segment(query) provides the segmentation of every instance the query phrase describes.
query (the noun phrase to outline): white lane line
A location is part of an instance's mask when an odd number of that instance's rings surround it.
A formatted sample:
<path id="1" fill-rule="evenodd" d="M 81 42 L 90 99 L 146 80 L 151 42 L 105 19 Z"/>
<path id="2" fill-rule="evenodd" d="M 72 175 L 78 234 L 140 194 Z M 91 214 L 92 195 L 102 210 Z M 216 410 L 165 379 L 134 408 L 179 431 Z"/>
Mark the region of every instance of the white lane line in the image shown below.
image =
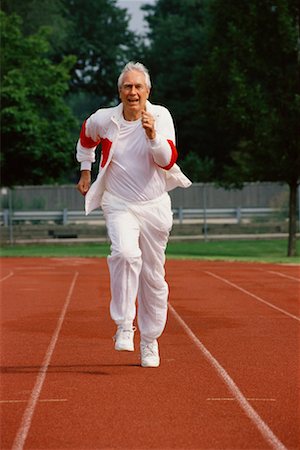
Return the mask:
<path id="1" fill-rule="evenodd" d="M 4 281 L 14 275 L 13 271 L 12 273 L 11 271 L 9 274 L 4 277 L 0 279 L 0 282 Z"/>
<path id="2" fill-rule="evenodd" d="M 279 272 L 273 271 L 266 271 L 269 273 L 281 276 L 282 277 L 294 280 L 300 282 L 300 278 L 297 278 L 289 275 L 283 274 Z"/>
<path id="3" fill-rule="evenodd" d="M 53 354 L 66 313 L 68 307 L 70 302 L 77 278 L 80 273 L 75 272 L 63 307 L 49 345 L 45 355 L 44 360 L 37 376 L 37 378 L 26 408 L 22 418 L 20 426 L 15 438 L 12 448 L 12 450 L 22 450 L 24 446 L 31 424 L 32 419 L 45 379 L 48 368 Z"/>
<path id="4" fill-rule="evenodd" d="M 26 403 L 29 401 L 27 400 L 0 400 L 0 404 L 9 404 L 22 403 Z M 65 402 L 68 400 L 66 399 L 39 399 L 38 401 L 39 403 L 54 402 Z"/>
<path id="5" fill-rule="evenodd" d="M 281 441 L 280 441 L 269 427 L 263 420 L 247 400 L 233 380 L 221 365 L 192 331 L 186 323 L 171 305 L 169 303 L 169 308 L 177 320 L 194 343 L 200 350 L 211 365 L 212 365 L 226 385 L 243 410 L 256 427 L 263 437 L 270 445 L 275 450 L 288 450 Z"/>
<path id="6" fill-rule="evenodd" d="M 260 297 L 259 297 L 247 290 L 233 283 L 228 280 L 213 273 L 208 271 L 205 271 L 205 273 L 237 289 L 246 294 L 276 310 L 282 313 L 295 320 L 300 321 L 300 317 L 294 315 L 284 310 L 265 300 Z"/>

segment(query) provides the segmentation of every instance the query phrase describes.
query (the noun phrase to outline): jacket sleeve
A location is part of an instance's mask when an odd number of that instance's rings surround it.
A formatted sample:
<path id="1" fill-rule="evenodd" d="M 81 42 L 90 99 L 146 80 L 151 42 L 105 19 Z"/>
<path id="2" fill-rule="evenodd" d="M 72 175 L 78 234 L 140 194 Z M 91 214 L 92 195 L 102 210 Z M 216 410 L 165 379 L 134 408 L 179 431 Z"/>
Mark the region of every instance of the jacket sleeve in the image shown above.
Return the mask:
<path id="1" fill-rule="evenodd" d="M 98 129 L 97 123 L 95 119 L 95 114 L 91 115 L 82 125 L 79 139 L 77 143 L 76 150 L 76 157 L 81 166 L 81 170 L 91 170 L 92 163 L 96 162 L 95 161 L 95 151 L 101 140 Z"/>
<path id="2" fill-rule="evenodd" d="M 170 113 L 166 108 L 162 108 L 159 114 L 156 118 L 156 138 L 150 141 L 150 145 L 153 157 L 156 164 L 163 169 L 168 170 L 176 163 L 178 155 L 176 147 L 174 124 Z"/>

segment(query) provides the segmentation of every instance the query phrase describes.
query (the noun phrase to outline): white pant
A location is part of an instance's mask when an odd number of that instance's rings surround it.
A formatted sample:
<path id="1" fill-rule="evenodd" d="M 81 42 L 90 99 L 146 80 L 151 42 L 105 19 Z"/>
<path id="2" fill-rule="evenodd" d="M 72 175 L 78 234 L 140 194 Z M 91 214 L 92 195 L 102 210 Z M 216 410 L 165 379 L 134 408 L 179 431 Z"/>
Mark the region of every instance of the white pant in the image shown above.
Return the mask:
<path id="1" fill-rule="evenodd" d="M 111 243 L 111 255 L 107 257 L 110 274 L 111 292 L 110 314 L 116 324 L 131 327 L 136 315 L 136 301 L 138 297 L 138 324 L 142 341 L 150 343 L 161 335 L 165 327 L 167 316 L 168 286 L 165 280 L 165 251 L 172 224 L 172 216 L 170 196 L 166 193 L 152 201 L 133 203 L 127 202 L 105 191 L 101 205 L 105 216 L 108 233 Z"/>

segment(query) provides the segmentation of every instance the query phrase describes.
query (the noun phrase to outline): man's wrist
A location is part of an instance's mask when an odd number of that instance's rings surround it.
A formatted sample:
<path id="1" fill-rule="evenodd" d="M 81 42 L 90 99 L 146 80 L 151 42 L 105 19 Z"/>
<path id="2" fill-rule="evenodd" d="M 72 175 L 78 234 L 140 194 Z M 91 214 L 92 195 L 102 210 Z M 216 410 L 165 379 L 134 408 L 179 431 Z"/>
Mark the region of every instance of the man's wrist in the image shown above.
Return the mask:
<path id="1" fill-rule="evenodd" d="M 152 148 L 155 148 L 159 146 L 160 144 L 160 139 L 156 134 L 155 137 L 152 139 L 150 139 L 150 144 Z"/>
<path id="2" fill-rule="evenodd" d="M 83 171 L 88 170 L 86 171 L 91 171 L 92 163 L 89 161 L 84 161 L 82 162 L 81 163 L 80 170 Z"/>

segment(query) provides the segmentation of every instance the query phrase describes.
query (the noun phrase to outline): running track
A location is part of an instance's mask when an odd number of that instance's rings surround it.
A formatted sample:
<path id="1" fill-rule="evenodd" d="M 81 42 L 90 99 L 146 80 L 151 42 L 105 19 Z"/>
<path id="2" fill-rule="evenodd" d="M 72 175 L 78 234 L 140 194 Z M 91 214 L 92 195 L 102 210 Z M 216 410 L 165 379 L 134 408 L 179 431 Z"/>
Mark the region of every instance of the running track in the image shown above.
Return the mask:
<path id="1" fill-rule="evenodd" d="M 156 369 L 144 369 L 139 366 L 139 337 L 136 332 L 136 353 L 114 352 L 112 337 L 115 331 L 109 315 L 109 278 L 105 259 L 6 258 L 2 260 L 1 285 L 1 354 L 1 449 L 71 450 L 120 449 L 191 449 L 195 450 L 284 449 L 299 449 L 299 326 L 299 299 L 300 277 L 299 266 L 168 260 L 166 266 L 171 295 L 167 328 L 160 340 L 161 366 Z"/>

